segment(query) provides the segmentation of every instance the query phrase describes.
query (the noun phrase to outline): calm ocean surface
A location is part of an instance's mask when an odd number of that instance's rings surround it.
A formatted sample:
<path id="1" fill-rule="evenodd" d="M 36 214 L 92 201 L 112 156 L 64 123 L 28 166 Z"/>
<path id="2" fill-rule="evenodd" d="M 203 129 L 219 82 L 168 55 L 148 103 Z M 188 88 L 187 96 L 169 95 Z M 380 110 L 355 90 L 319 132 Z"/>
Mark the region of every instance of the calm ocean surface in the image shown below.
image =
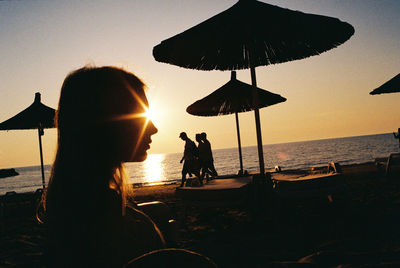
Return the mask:
<path id="1" fill-rule="evenodd" d="M 264 150 L 265 164 L 266 168 L 272 168 L 276 165 L 280 166 L 284 169 L 293 169 L 327 165 L 331 161 L 339 162 L 341 165 L 370 162 L 376 158 L 386 156 L 393 152 L 399 152 L 399 145 L 398 140 L 394 139 L 393 133 L 383 134 L 341 138 L 287 143 L 268 145 L 264 145 Z M 180 180 L 180 174 L 182 166 L 179 162 L 183 153 L 175 153 L 173 154 L 157 154 L 149 155 L 147 161 L 140 163 L 127 163 L 126 167 L 132 183 L 140 185 L 174 183 Z M 9 191 L 24 192 L 30 192 L 42 187 L 41 178 L 40 166 L 14 168 L 20 175 L 13 177 L 0 179 L 0 195 L 4 194 Z M 223 175 L 236 173 L 239 169 L 238 148 L 231 148 L 229 149 L 223 149 L 213 150 L 215 166 L 219 174 Z M 258 155 L 256 146 L 242 148 L 244 169 L 251 171 L 258 171 Z M 47 182 L 50 172 L 50 167 L 48 164 L 45 168 L 45 176 Z"/>

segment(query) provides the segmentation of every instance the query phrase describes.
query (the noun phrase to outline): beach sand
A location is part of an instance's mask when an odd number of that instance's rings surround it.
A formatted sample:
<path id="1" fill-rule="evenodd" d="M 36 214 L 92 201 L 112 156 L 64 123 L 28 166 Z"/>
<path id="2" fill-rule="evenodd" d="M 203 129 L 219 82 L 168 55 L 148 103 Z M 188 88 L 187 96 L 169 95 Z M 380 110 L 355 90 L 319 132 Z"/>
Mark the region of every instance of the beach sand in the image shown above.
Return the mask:
<path id="1" fill-rule="evenodd" d="M 373 163 L 342 166 L 344 178 L 348 189 L 335 195 L 332 202 L 325 196 L 309 198 L 277 199 L 270 196 L 257 203 L 251 198 L 241 202 L 227 202 L 220 204 L 188 202 L 181 199 L 175 193 L 176 185 L 149 186 L 134 189 L 134 198 L 136 202 L 145 202 L 157 200 L 164 202 L 170 207 L 172 217 L 178 222 L 179 238 L 177 242 L 168 246 L 189 249 L 203 254 L 214 260 L 219 267 L 336 267 L 388 267 L 400 267 L 400 178 L 386 179 Z M 8 204 L 2 211 L 0 250 L 0 267 L 22 266 L 27 267 L 42 267 L 44 231 L 44 227 L 34 221 L 34 206 L 30 199 L 32 195 L 20 195 L 22 200 Z"/>

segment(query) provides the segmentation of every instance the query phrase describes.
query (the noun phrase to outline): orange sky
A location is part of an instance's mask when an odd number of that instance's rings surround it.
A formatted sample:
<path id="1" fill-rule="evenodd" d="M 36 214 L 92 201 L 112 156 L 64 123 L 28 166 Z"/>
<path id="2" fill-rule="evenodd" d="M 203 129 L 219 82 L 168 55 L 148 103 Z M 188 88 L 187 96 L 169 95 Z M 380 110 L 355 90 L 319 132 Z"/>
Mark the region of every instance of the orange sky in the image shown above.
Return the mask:
<path id="1" fill-rule="evenodd" d="M 160 132 L 154 136 L 150 153 L 181 152 L 184 143 L 178 138 L 179 132 L 186 131 L 190 137 L 199 132 L 207 132 L 214 149 L 235 147 L 237 143 L 234 115 L 215 117 L 195 117 L 184 112 L 187 106 L 210 93 L 228 81 L 231 73 L 218 71 L 196 71 L 156 62 L 152 56 L 152 48 L 163 40 L 201 22 L 231 6 L 233 1 L 206 1 L 184 0 L 147 1 L 32 1 L 0 1 L 0 25 L 7 26 L 0 28 L 0 122 L 6 120 L 31 104 L 35 92 L 42 92 L 42 103 L 56 108 L 62 81 L 69 72 L 86 64 L 120 66 L 140 76 L 147 83 L 150 105 L 160 114 L 155 122 Z M 260 110 L 263 139 L 263 144 L 392 132 L 400 126 L 400 116 L 398 112 L 400 94 L 391 94 L 372 96 L 368 93 L 400 72 L 400 22 L 398 18 L 400 3 L 394 0 L 371 1 L 367 0 L 342 1 L 338 0 L 305 1 L 274 0 L 269 3 L 300 11 L 336 17 L 353 25 L 356 34 L 346 43 L 321 55 L 302 60 L 256 69 L 258 86 L 287 98 L 287 102 Z M 0 131 L 0 167 L 14 167 L 39 164 L 37 131 Z M 240 114 L 242 146 L 256 145 L 256 138 L 253 112 Z M 45 163 L 52 163 L 56 141 L 56 130 L 46 130 L 43 139 Z M 249 70 L 238 71 L 238 79 L 244 82 L 251 83 Z"/>

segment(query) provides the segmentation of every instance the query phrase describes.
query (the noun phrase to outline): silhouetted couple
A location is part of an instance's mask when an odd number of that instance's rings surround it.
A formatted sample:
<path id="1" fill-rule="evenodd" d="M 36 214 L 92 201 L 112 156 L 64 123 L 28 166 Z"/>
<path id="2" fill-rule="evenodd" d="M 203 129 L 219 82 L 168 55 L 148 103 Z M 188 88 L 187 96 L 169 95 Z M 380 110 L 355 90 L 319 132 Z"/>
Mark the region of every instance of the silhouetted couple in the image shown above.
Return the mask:
<path id="1" fill-rule="evenodd" d="M 214 167 L 213 160 L 212 152 L 210 143 L 206 137 L 206 133 L 196 134 L 196 141 L 200 144 L 196 147 L 195 143 L 189 138 L 185 132 L 181 132 L 179 136 L 181 139 L 185 141 L 184 154 L 180 162 L 181 164 L 184 160 L 184 164 L 182 170 L 182 176 L 181 187 L 185 186 L 186 175 L 192 176 L 192 174 L 196 175 L 199 179 L 200 184 L 202 185 L 204 177 L 207 173 L 212 176 L 218 176 L 218 175 Z"/>

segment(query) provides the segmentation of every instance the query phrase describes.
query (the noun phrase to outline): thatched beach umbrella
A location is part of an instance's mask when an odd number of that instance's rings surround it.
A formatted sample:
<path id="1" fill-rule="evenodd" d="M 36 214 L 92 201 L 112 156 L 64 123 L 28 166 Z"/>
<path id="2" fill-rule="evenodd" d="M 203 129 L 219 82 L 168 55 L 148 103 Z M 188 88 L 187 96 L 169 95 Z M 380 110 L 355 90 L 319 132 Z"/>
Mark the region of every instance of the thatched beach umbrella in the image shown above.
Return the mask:
<path id="1" fill-rule="evenodd" d="M 379 87 L 370 92 L 371 95 L 384 94 L 389 93 L 393 93 L 400 92 L 400 74 L 399 74 L 394 77 Z M 395 138 L 398 139 L 399 139 L 399 149 L 400 147 L 400 129 L 399 127 L 397 134 L 395 132 Z"/>
<path id="2" fill-rule="evenodd" d="M 370 92 L 371 95 L 382 94 L 387 93 L 391 93 L 400 92 L 400 74 L 399 74 L 394 77 L 379 87 Z"/>
<path id="3" fill-rule="evenodd" d="M 238 113 L 250 111 L 254 110 L 253 97 L 252 93 L 253 87 L 236 79 L 236 72 L 232 71 L 231 76 L 231 80 L 204 98 L 199 100 L 188 106 L 186 110 L 189 114 L 201 116 L 213 116 L 226 115 L 234 113 L 235 115 L 237 132 L 240 167 L 240 171 L 243 175 L 243 166 L 240 135 Z M 258 100 L 258 108 L 262 108 L 286 101 L 286 98 L 281 96 L 259 88 L 257 88 Z"/>
<path id="4" fill-rule="evenodd" d="M 43 188 L 45 188 L 45 182 L 43 162 L 42 145 L 41 136 L 44 135 L 44 128 L 55 128 L 54 122 L 55 110 L 41 103 L 41 97 L 40 93 L 36 93 L 34 102 L 27 108 L 11 118 L 1 123 L 0 124 L 0 130 L 11 130 L 34 129 L 38 129 L 39 144 L 40 152 L 41 168 Z"/>
<path id="5" fill-rule="evenodd" d="M 260 174 L 264 174 L 264 163 L 262 147 L 261 130 L 259 115 L 255 67 L 285 62 L 304 58 L 314 55 L 318 55 L 343 43 L 353 35 L 354 29 L 351 25 L 331 17 L 309 14 L 278 7 L 254 0 L 240 0 L 234 6 L 201 23 L 181 33 L 163 41 L 153 49 L 153 55 L 157 61 L 168 63 L 187 68 L 202 70 L 233 70 L 250 68 L 253 88 L 253 96 L 260 170 Z"/>

